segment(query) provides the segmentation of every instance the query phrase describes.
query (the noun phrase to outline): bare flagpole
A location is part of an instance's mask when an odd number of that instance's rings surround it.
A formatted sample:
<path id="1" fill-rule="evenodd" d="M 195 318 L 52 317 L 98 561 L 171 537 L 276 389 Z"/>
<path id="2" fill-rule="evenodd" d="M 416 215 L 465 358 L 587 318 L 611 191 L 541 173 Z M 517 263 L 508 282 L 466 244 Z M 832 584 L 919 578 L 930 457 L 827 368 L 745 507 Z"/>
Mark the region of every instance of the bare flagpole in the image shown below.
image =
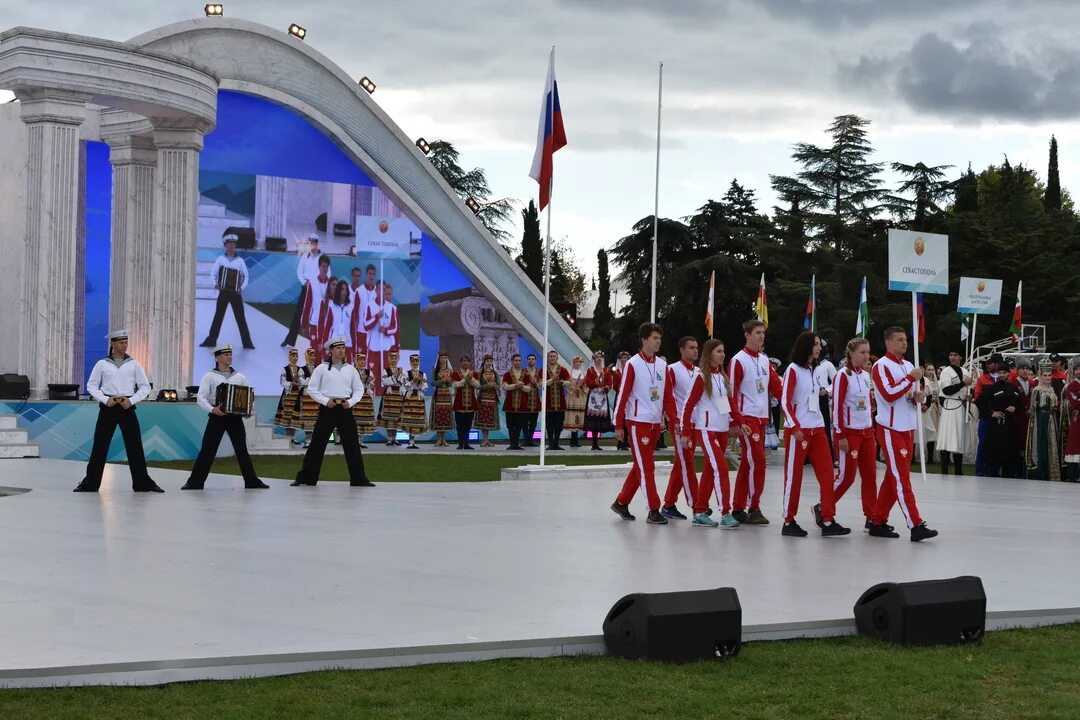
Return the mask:
<path id="1" fill-rule="evenodd" d="M 657 118 L 657 138 L 655 172 L 654 209 L 654 229 L 652 247 L 651 298 L 650 321 L 656 323 L 657 259 L 659 188 L 660 166 L 661 134 L 662 93 L 663 75 L 663 62 L 659 62 L 659 71 L 658 101 Z"/>

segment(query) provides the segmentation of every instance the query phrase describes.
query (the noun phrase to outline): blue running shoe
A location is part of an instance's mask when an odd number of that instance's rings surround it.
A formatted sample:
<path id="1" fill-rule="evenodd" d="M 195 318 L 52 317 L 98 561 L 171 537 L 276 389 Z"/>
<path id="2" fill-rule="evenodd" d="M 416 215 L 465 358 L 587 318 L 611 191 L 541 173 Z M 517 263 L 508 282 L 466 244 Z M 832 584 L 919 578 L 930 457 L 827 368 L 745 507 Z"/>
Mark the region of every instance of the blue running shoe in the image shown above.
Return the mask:
<path id="1" fill-rule="evenodd" d="M 712 528 L 717 527 L 719 523 L 703 513 L 695 514 L 692 521 L 692 525 L 698 527 L 707 527 Z"/>
<path id="2" fill-rule="evenodd" d="M 726 514 L 721 518 L 720 525 L 725 529 L 734 529 L 739 527 L 741 523 L 734 518 L 732 514 Z"/>

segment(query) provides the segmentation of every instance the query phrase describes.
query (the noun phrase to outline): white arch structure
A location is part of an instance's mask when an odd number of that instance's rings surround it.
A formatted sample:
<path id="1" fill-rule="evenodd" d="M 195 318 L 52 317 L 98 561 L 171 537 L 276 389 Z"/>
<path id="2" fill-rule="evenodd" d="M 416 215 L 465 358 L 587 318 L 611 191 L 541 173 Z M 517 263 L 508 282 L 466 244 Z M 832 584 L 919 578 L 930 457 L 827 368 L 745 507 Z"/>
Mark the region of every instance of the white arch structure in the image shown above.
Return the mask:
<path id="1" fill-rule="evenodd" d="M 238 19 L 202 18 L 165 25 L 123 43 L 19 27 L 0 34 L 0 88 L 14 90 L 21 102 L 21 116 L 29 131 L 25 243 L 23 247 L 19 368 L 39 394 L 46 382 L 75 376 L 75 285 L 57 299 L 44 275 L 75 278 L 79 265 L 76 223 L 80 176 L 77 170 L 79 130 L 90 106 L 99 116 L 100 138 L 109 144 L 113 169 L 110 322 L 132 326 L 133 353 L 148 360 L 148 370 L 158 388 L 190 385 L 192 365 L 198 162 L 203 136 L 215 126 L 217 90 L 230 90 L 262 97 L 298 113 L 322 131 L 420 226 L 536 348 L 541 346 L 545 307 L 552 315 L 550 345 L 566 358 L 588 349 L 436 171 L 426 157 L 355 80 L 318 51 L 281 31 Z"/>

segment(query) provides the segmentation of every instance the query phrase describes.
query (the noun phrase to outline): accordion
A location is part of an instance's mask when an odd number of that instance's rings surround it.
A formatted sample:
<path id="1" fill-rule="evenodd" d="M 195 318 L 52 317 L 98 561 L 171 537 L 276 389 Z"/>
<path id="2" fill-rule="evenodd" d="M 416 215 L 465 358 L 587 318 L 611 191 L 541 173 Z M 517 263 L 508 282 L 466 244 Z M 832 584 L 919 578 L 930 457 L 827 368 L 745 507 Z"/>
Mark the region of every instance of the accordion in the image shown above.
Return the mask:
<path id="1" fill-rule="evenodd" d="M 240 270 L 231 268 L 221 267 L 218 272 L 217 282 L 221 290 L 226 290 L 236 292 L 240 291 L 242 283 L 242 279 Z"/>
<path id="2" fill-rule="evenodd" d="M 245 416 L 252 414 L 254 409 L 254 387 L 222 383 L 217 388 L 216 404 L 224 413 Z"/>

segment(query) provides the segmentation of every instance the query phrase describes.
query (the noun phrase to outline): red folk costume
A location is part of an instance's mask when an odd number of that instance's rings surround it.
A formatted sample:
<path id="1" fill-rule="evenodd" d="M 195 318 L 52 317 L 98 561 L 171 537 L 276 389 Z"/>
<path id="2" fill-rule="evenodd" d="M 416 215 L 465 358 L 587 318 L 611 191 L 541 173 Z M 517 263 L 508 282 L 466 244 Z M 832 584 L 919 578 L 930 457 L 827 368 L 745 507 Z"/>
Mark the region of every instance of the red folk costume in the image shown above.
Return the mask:
<path id="1" fill-rule="evenodd" d="M 477 373 L 471 370 L 463 371 L 459 369 L 454 371 L 451 376 L 451 381 L 455 386 L 459 383 L 466 383 L 455 389 L 453 403 L 453 412 L 476 412 L 478 405 L 477 390 L 471 383 L 479 378 Z"/>
<path id="2" fill-rule="evenodd" d="M 599 434 L 612 431 L 612 425 L 609 398 L 609 394 L 616 386 L 616 378 L 614 373 L 609 367 L 598 370 L 593 366 L 588 369 L 585 376 L 585 385 L 588 390 L 587 402 L 585 414 L 584 429 L 588 432 Z"/>

